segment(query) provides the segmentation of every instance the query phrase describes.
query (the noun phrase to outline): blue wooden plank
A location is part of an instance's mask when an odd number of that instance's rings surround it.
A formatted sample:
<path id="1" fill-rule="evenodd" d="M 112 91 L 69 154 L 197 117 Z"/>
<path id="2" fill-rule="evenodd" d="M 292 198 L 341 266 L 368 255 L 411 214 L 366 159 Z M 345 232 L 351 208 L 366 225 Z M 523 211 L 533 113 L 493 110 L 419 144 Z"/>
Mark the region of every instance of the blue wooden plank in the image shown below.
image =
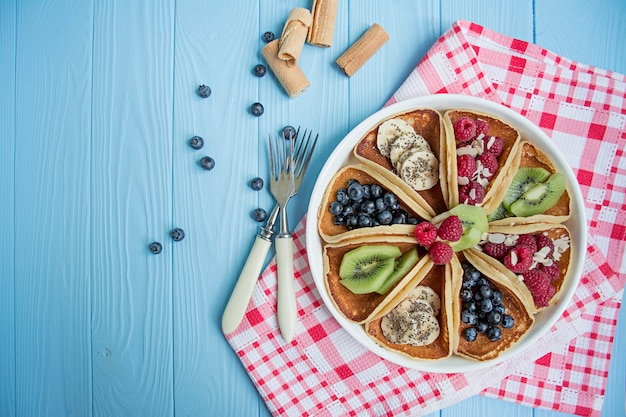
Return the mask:
<path id="1" fill-rule="evenodd" d="M 91 85 L 92 3 L 60 1 L 55 3 L 21 2 L 17 4 L 15 143 L 15 354 L 15 411 L 17 415 L 91 415 L 90 297 L 90 197 L 90 97 Z"/>
<path id="2" fill-rule="evenodd" d="M 0 193 L 3 197 L 0 201 L 0 228 L 3 232 L 0 236 L 0 333 L 5 338 L 0 347 L 0 383 L 0 416 L 14 416 L 16 412 L 15 395 L 15 323 L 14 318 L 15 274 L 15 232 L 14 223 L 15 213 L 14 209 L 15 199 L 14 185 L 15 153 L 15 107 L 16 93 L 15 88 L 16 30 L 16 2 L 0 2 L 0 71 L 3 75 L 0 79 L 0 137 L 5 139 L 0 140 Z"/>
<path id="3" fill-rule="evenodd" d="M 90 220 L 92 240 L 91 255 L 92 302 L 93 414 L 98 416 L 125 415 L 170 416 L 174 414 L 173 378 L 172 307 L 173 252 L 176 244 L 169 236 L 172 225 L 172 123 L 174 24 L 174 2 L 119 2 L 97 1 L 94 8 L 93 87 L 92 93 L 91 210 Z M 158 255 L 151 254 L 147 246 L 153 241 L 161 241 L 164 251 Z"/>

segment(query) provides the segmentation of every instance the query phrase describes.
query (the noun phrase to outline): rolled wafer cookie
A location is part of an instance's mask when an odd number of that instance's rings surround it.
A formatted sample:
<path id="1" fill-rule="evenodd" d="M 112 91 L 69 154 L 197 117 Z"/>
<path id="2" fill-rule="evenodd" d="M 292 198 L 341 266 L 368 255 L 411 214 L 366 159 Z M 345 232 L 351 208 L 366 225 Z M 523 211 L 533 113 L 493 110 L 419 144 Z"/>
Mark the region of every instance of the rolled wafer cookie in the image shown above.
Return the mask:
<path id="1" fill-rule="evenodd" d="M 332 46 L 338 4 L 338 0 L 314 0 L 312 8 L 312 23 L 309 29 L 307 41 L 310 45 L 321 47 L 328 47 Z"/>
<path id="2" fill-rule="evenodd" d="M 279 42 L 279 48 L 278 57 L 283 60 L 287 61 L 289 66 L 293 66 L 297 64 L 299 58 L 308 34 L 308 30 L 312 22 L 312 16 L 309 10 L 304 8 L 295 8 L 291 10 L 282 32 Z"/>
<path id="3" fill-rule="evenodd" d="M 389 39 L 387 32 L 379 25 L 375 23 L 335 61 L 349 78 L 356 73 Z"/>
<path id="4" fill-rule="evenodd" d="M 298 65 L 289 66 L 287 61 L 282 60 L 278 57 L 279 47 L 279 40 L 276 39 L 265 46 L 260 52 L 268 64 L 270 68 L 284 89 L 291 98 L 298 96 L 306 90 L 310 85 L 310 83 Z"/>

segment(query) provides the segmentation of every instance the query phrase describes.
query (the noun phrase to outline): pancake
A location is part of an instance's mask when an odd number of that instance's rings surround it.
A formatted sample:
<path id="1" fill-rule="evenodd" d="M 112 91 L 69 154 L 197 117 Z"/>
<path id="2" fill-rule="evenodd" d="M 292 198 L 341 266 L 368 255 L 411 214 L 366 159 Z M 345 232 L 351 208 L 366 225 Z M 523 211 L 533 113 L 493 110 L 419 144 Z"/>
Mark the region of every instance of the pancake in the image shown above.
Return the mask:
<path id="1" fill-rule="evenodd" d="M 571 211 L 571 200 L 567 188 L 566 188 L 555 206 L 547 210 L 543 213 L 527 217 L 507 217 L 503 219 L 491 221 L 490 224 L 494 226 L 506 226 L 514 224 L 539 223 L 560 223 L 564 222 L 570 217 Z M 545 153 L 529 142 L 525 141 L 521 143 L 520 149 L 513 161 L 506 175 L 509 179 L 508 183 L 510 184 L 513 178 L 521 167 L 542 168 L 552 174 L 558 171 Z M 504 192 L 499 200 L 502 200 L 507 191 L 505 187 Z"/>
<path id="2" fill-rule="evenodd" d="M 353 150 L 354 156 L 362 163 L 372 167 L 388 178 L 398 183 L 398 187 L 425 207 L 431 216 L 447 210 L 448 206 L 447 187 L 439 186 L 442 178 L 445 184 L 446 173 L 445 158 L 445 141 L 442 134 L 441 116 L 437 111 L 429 109 L 417 109 L 410 112 L 395 115 L 383 121 L 359 140 Z M 398 177 L 398 171 L 393 165 L 389 157 L 383 155 L 377 145 L 377 137 L 379 129 L 384 122 L 391 119 L 402 119 L 414 129 L 415 133 L 423 137 L 439 162 L 439 182 L 431 189 L 417 191 Z"/>
<path id="3" fill-rule="evenodd" d="M 347 186 L 347 182 L 352 179 L 358 180 L 362 184 L 378 184 L 385 190 L 393 192 L 399 201 L 401 210 L 420 221 L 432 218 L 425 209 L 413 200 L 394 184 L 377 172 L 362 164 L 357 164 L 344 167 L 334 175 L 325 191 L 321 204 L 318 210 L 318 230 L 323 240 L 327 242 L 337 242 L 349 239 L 370 236 L 413 235 L 414 225 L 406 224 L 381 225 L 377 226 L 358 228 L 350 230 L 344 225 L 335 225 L 334 216 L 329 210 L 330 204 L 334 201 L 338 190 Z"/>
<path id="4" fill-rule="evenodd" d="M 403 297 L 411 288 L 407 287 L 406 283 L 420 274 L 421 270 L 429 259 L 424 251 L 418 248 L 419 261 L 413 268 L 384 295 L 376 293 L 360 294 L 354 294 L 340 282 L 339 270 L 344 254 L 363 245 L 393 245 L 398 247 L 402 254 L 418 246 L 415 239 L 411 237 L 394 236 L 386 238 L 376 237 L 365 237 L 335 244 L 326 244 L 323 249 L 323 265 L 325 285 L 328 294 L 338 311 L 348 320 L 357 323 L 362 323 L 368 320 L 372 320 L 386 313 L 385 308 L 390 301 L 396 297 Z"/>
<path id="5" fill-rule="evenodd" d="M 486 278 L 491 288 L 500 292 L 502 296 L 501 304 L 505 309 L 504 314 L 511 316 L 514 323 L 511 328 L 503 328 L 501 324 L 497 326 L 501 333 L 501 338 L 495 342 L 489 339 L 486 332 L 478 332 L 474 341 L 468 341 L 464 334 L 466 329 L 473 326 L 464 322 L 461 318 L 462 311 L 467 307 L 460 297 L 463 281 L 463 268 L 460 264 L 454 269 L 458 272 L 453 278 L 453 285 L 455 297 L 454 314 L 456 326 L 456 344 L 454 348 L 454 353 L 460 356 L 479 361 L 486 361 L 494 359 L 517 343 L 531 327 L 534 322 L 532 306 L 528 304 L 524 295 L 520 292 L 520 288 L 511 282 L 499 272 L 481 259 L 473 256 L 469 253 L 458 253 L 458 260 L 453 261 L 474 267 Z"/>
<path id="6" fill-rule="evenodd" d="M 468 117 L 475 120 L 480 119 L 486 121 L 489 125 L 489 129 L 483 139 L 487 139 L 494 136 L 502 139 L 503 143 L 502 151 L 497 158 L 497 169 L 490 178 L 484 178 L 484 200 L 475 204 L 482 206 L 490 214 L 499 204 L 510 182 L 510 178 L 506 175 L 508 166 L 512 164 L 520 145 L 521 139 L 519 131 L 502 120 L 480 112 L 460 109 L 447 111 L 444 115 L 443 120 L 447 153 L 447 182 L 450 206 L 452 207 L 465 202 L 459 194 L 459 182 L 457 160 L 457 143 L 455 139 L 454 126 L 455 122 L 462 117 Z"/>
<path id="7" fill-rule="evenodd" d="M 382 330 L 382 317 L 369 321 L 364 325 L 366 333 L 379 345 L 385 348 L 409 357 L 422 360 L 438 360 L 451 356 L 455 339 L 449 330 L 454 328 L 452 317 L 449 312 L 453 311 L 452 301 L 453 303 L 451 280 L 452 270 L 451 265 L 434 265 L 430 259 L 423 269 L 421 274 L 405 286 L 411 290 L 419 286 L 425 286 L 431 288 L 440 297 L 440 310 L 435 316 L 439 324 L 440 333 L 432 343 L 420 346 L 409 344 L 393 343 L 387 339 Z M 408 293 L 396 296 L 385 308 L 385 315 L 405 299 Z"/>
<path id="8" fill-rule="evenodd" d="M 556 264 L 558 267 L 558 277 L 552 280 L 551 284 L 555 289 L 555 293 L 550 299 L 547 305 L 536 305 L 529 291 L 527 297 L 534 306 L 536 311 L 540 311 L 548 306 L 556 304 L 560 300 L 561 289 L 565 287 L 571 278 L 570 265 L 573 258 L 570 233 L 566 226 L 561 224 L 541 223 L 539 224 L 527 224 L 508 227 L 490 227 L 488 234 L 498 234 L 518 236 L 528 234 L 536 237 L 540 235 L 544 235 L 548 237 L 553 241 L 561 241 L 555 245 L 562 247 L 562 252 L 558 258 L 547 262 Z M 484 260 L 505 276 L 511 281 L 526 286 L 520 278 L 520 274 L 513 272 L 507 268 L 503 261 L 495 258 L 484 252 L 484 242 L 477 247 L 470 250 L 473 255 Z M 542 263 L 534 262 L 531 269 L 542 268 Z"/>

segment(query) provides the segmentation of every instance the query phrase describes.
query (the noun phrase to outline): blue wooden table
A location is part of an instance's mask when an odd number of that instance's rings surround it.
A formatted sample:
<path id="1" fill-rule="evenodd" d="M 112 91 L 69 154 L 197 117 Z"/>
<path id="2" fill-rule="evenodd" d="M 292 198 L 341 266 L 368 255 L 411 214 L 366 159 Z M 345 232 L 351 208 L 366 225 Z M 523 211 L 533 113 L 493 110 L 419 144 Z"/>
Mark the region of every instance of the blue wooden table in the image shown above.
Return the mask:
<path id="1" fill-rule="evenodd" d="M 507 35 L 535 43 L 571 59 L 626 74 L 626 1 L 497 0 L 341 1 L 332 49 L 304 48 L 300 66 L 315 69 L 307 74 L 312 85 L 302 96 L 289 100 L 273 76 L 255 77 L 251 69 L 261 61 L 262 33 L 279 33 L 291 7 L 310 7 L 310 1 L 108 0 L 54 1 L 0 0 L 0 335 L 0 416 L 266 416 L 270 414 L 220 330 L 221 315 L 259 226 L 249 215 L 258 207 L 270 210 L 274 203 L 266 188 L 259 192 L 248 187 L 251 178 L 267 175 L 266 136 L 288 124 L 306 126 L 320 132 L 320 144 L 299 195 L 288 207 L 293 224 L 304 215 L 317 172 L 340 139 L 365 117 L 381 107 L 435 41 L 457 19 L 471 20 Z M 391 40 L 352 79 L 344 76 L 333 61 L 375 21 L 388 30 Z M 602 416 L 624 416 L 626 336 L 626 313 L 621 310 Z M 477 396 L 433 414 L 443 416 L 553 416 L 558 414 Z M 205 154 L 215 159 L 215 169 L 204 172 L 197 163 Z M 205 148 L 196 152 L 187 143 L 194 134 L 205 138 Z M 253 102 L 261 102 L 266 110 L 260 118 L 249 114 Z M 195 93 L 201 83 L 211 87 L 212 95 L 204 100 Z M 187 233 L 183 241 L 173 242 L 169 232 L 178 227 Z M 152 241 L 162 242 L 163 252 L 154 256 L 147 248 Z"/>

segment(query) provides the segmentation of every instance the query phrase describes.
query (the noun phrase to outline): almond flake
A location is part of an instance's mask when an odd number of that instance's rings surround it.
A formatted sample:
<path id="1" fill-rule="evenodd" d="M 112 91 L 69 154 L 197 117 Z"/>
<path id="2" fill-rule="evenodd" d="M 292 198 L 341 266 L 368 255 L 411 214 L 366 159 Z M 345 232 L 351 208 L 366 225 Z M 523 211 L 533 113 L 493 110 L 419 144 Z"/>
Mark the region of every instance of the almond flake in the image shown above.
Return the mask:
<path id="1" fill-rule="evenodd" d="M 467 177 L 463 176 L 459 176 L 457 179 L 458 185 L 465 185 L 469 184 L 469 179 Z"/>
<path id="2" fill-rule="evenodd" d="M 490 233 L 489 236 L 489 242 L 496 244 L 504 243 L 506 239 L 506 237 L 504 234 L 500 233 Z"/>
<path id="3" fill-rule="evenodd" d="M 475 149 L 470 146 L 465 146 L 458 148 L 456 151 L 457 156 L 465 155 L 469 155 L 473 157 L 477 157 L 477 153 L 476 149 Z"/>

